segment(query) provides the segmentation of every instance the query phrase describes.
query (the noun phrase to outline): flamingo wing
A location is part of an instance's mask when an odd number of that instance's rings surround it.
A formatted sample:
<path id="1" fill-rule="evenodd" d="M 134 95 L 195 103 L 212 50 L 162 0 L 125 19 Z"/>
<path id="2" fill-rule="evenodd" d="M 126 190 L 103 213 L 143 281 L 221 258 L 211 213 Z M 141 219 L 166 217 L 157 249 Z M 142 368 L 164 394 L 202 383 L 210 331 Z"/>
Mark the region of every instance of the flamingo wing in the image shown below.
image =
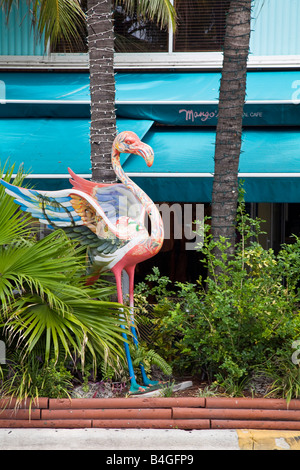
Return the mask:
<path id="1" fill-rule="evenodd" d="M 131 190 L 121 183 L 105 184 L 93 182 L 76 175 L 69 167 L 68 170 L 71 176 L 70 183 L 72 184 L 73 188 L 84 192 L 88 194 L 96 200 L 112 223 L 115 224 L 117 220 L 123 217 L 128 217 L 139 225 L 143 226 L 145 222 L 145 216 L 146 212 L 141 202 Z"/>
<path id="2" fill-rule="evenodd" d="M 142 204 L 132 192 L 123 184 L 118 184 L 104 187 L 97 187 L 95 193 L 95 198 L 105 212 L 107 216 L 113 223 L 122 217 L 127 217 L 132 221 L 141 226 L 145 224 L 145 210 Z"/>
<path id="3" fill-rule="evenodd" d="M 70 238 L 74 238 L 84 245 L 90 248 L 95 248 L 99 254 L 109 254 L 114 252 L 121 247 L 125 245 L 128 241 L 118 239 L 115 234 L 114 227 L 108 219 L 101 207 L 96 201 L 87 194 L 77 190 L 71 189 L 56 191 L 41 191 L 18 187 L 10 184 L 0 179 L 0 183 L 4 186 L 7 194 L 11 195 L 22 210 L 31 213 L 32 217 L 38 219 L 40 223 L 47 225 L 50 229 L 62 228 Z M 97 230 L 99 225 L 101 226 L 101 231 Z"/>

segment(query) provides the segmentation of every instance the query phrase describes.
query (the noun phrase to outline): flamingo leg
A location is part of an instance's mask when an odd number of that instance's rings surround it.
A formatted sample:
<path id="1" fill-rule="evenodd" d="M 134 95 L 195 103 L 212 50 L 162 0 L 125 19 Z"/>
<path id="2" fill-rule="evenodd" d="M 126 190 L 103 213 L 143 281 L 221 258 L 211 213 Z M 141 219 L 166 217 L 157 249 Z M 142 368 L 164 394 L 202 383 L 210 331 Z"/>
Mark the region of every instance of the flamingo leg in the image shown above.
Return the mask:
<path id="1" fill-rule="evenodd" d="M 124 347 L 127 361 L 130 378 L 131 384 L 130 389 L 130 393 L 135 393 L 137 392 L 146 391 L 146 388 L 139 385 L 137 383 L 132 362 L 132 359 L 130 353 L 129 346 L 127 341 L 127 337 L 126 333 L 122 333 L 122 335 L 125 341 L 124 342 Z M 121 270 L 115 270 L 114 273 L 116 279 L 116 283 L 118 300 L 119 303 L 123 304 L 123 296 L 121 280 Z M 125 325 L 121 325 L 121 328 L 125 329 Z"/>
<path id="2" fill-rule="evenodd" d="M 131 322 L 132 320 L 131 330 L 133 334 L 134 343 L 137 348 L 138 346 L 138 341 L 137 334 L 136 330 L 134 326 L 134 278 L 135 266 L 131 266 L 126 268 L 125 269 L 129 277 L 129 302 L 131 313 Z M 156 385 L 160 382 L 158 381 L 153 381 L 148 378 L 145 371 L 144 367 L 142 363 L 141 362 L 139 366 L 141 371 L 144 386 L 151 386 Z"/>

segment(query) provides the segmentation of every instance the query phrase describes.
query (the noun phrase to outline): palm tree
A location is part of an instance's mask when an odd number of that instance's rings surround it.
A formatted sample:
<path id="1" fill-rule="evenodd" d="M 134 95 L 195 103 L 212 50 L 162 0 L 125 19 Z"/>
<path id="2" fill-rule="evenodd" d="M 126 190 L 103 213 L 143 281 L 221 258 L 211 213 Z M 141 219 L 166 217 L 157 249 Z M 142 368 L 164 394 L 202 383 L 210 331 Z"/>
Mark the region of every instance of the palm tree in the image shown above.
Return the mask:
<path id="1" fill-rule="evenodd" d="M 99 182 L 103 182 L 110 183 L 115 181 L 115 174 L 111 166 L 111 154 L 112 144 L 116 134 L 115 93 L 114 62 L 114 35 L 112 13 L 112 1 L 108 0 L 100 2 L 97 0 L 88 0 L 87 20 L 90 73 L 91 115 L 90 137 L 91 153 L 92 175 L 92 180 Z"/>
<path id="2" fill-rule="evenodd" d="M 251 10 L 252 0 L 231 0 L 226 23 L 223 64 L 219 98 L 219 112 L 216 135 L 214 176 L 212 202 L 212 235 L 216 241 L 221 236 L 225 237 L 231 244 L 229 251 L 233 250 L 235 237 L 235 224 L 238 196 L 238 174 L 242 137 L 242 122 L 246 91 L 247 62 L 249 49 Z"/>

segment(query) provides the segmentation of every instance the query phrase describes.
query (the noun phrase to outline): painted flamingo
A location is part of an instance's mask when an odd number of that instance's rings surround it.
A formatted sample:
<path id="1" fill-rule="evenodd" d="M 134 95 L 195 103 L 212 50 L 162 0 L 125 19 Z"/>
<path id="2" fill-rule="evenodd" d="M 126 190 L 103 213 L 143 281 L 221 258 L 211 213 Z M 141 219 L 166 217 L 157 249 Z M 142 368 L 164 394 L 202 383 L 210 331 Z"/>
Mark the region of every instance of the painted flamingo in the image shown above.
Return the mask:
<path id="1" fill-rule="evenodd" d="M 73 188 L 56 191 L 38 191 L 17 187 L 0 180 L 6 188 L 6 192 L 13 196 L 22 209 L 30 213 L 42 223 L 54 228 L 63 228 L 70 237 L 77 239 L 87 246 L 90 263 L 90 282 L 94 282 L 103 271 L 111 270 L 115 274 L 118 299 L 119 303 L 124 304 L 121 278 L 123 269 L 127 272 L 129 277 L 129 300 L 133 318 L 134 294 L 134 274 L 136 265 L 158 253 L 162 245 L 164 237 L 163 223 L 159 212 L 152 200 L 124 172 L 120 163 L 120 153 L 134 154 L 142 156 L 149 167 L 153 164 L 154 155 L 151 147 L 141 141 L 134 132 L 126 131 L 117 135 L 114 141 L 112 151 L 112 165 L 116 175 L 122 183 L 105 184 L 95 183 L 81 178 L 69 169 Z M 126 341 L 124 344 L 131 382 L 130 392 L 145 391 L 148 387 L 158 383 L 149 380 L 145 373 L 143 365 L 140 366 L 143 380 L 143 388 L 137 384 L 128 345 Z M 150 235 L 145 226 L 145 213 L 149 216 L 151 223 L 151 230 Z M 138 344 L 135 328 L 132 325 L 134 344 Z M 123 337 L 127 339 L 124 332 Z"/>

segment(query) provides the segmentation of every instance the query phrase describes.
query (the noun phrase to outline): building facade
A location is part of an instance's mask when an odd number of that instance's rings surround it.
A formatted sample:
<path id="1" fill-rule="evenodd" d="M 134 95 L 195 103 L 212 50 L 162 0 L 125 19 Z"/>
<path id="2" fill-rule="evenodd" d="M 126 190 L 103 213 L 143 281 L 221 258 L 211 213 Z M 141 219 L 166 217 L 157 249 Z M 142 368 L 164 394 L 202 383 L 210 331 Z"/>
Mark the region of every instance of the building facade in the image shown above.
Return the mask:
<path id="1" fill-rule="evenodd" d="M 143 162 L 129 156 L 123 163 L 123 168 L 161 207 L 172 222 L 164 247 L 157 261 L 163 267 L 168 266 L 167 274 L 176 279 L 191 280 L 198 274 L 193 247 L 192 221 L 210 211 L 215 133 L 218 113 L 218 100 L 227 0 L 188 1 L 178 2 L 179 22 L 177 30 L 160 30 L 149 23 L 140 24 L 117 9 L 115 16 L 116 46 L 115 58 L 117 127 L 119 131 L 130 128 L 154 148 L 156 164 L 150 169 L 144 167 Z M 54 51 L 44 45 L 43 38 L 39 39 L 33 30 L 26 2 L 21 0 L 18 8 L 14 8 L 7 24 L 4 13 L 0 19 L 1 30 L 0 51 L 0 142 L 1 162 L 23 163 L 36 187 L 40 189 L 60 189 L 68 185 L 67 167 L 86 178 L 90 177 L 89 125 L 90 111 L 88 55 L 83 41 L 82 47 L 75 51 L 70 44 L 60 43 Z M 264 246 L 277 249 L 282 242 L 291 241 L 291 234 L 300 235 L 300 69 L 300 4 L 298 0 L 254 0 L 247 83 L 247 95 L 244 112 L 244 132 L 239 176 L 244 182 L 246 203 L 251 214 L 267 221 L 262 228 L 268 233 L 260 240 Z"/>

